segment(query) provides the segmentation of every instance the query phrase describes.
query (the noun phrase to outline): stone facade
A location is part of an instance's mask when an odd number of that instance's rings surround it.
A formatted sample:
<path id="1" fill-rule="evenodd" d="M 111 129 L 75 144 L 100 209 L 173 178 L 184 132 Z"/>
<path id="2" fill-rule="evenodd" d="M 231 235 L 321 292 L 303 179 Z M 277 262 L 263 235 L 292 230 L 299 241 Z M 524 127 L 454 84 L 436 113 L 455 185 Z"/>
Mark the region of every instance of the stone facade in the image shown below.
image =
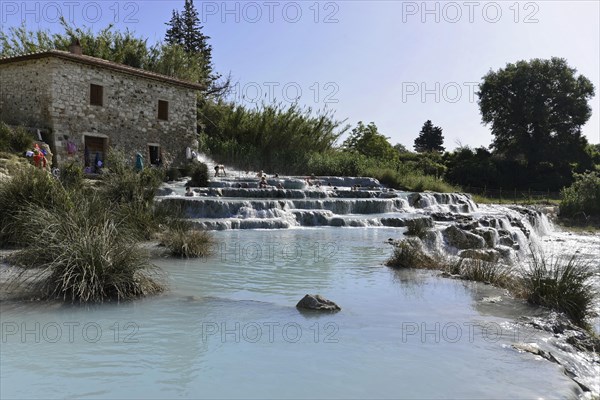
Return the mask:
<path id="1" fill-rule="evenodd" d="M 29 58 L 26 56 L 0 60 L 0 119 L 11 125 L 24 125 L 46 132 L 44 139 L 50 143 L 54 156 L 54 164 L 60 166 L 70 162 L 93 163 L 97 152 L 102 160 L 108 148 L 118 148 L 132 158 L 138 152 L 142 154 L 146 162 L 153 162 L 158 155 L 164 160 L 172 160 L 176 166 L 185 160 L 185 150 L 196 142 L 196 92 L 199 88 L 192 84 L 93 58 L 55 51 Z M 92 90 L 91 85 L 101 86 L 101 105 L 94 105 Z M 159 115 L 159 100 L 168 108 L 167 115 Z"/>

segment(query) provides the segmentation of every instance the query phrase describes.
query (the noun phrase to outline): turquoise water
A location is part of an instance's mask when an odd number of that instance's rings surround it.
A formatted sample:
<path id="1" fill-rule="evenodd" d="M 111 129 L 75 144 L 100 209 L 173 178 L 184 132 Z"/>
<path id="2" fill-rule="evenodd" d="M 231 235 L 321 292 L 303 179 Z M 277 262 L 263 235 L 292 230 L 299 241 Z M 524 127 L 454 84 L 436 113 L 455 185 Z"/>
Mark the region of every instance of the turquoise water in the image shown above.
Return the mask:
<path id="1" fill-rule="evenodd" d="M 171 289 L 163 295 L 127 303 L 87 307 L 52 304 L 1 302 L 0 398 L 340 398 L 530 398 L 575 398 L 576 386 L 557 365 L 513 349 L 510 344 L 523 339 L 511 322 L 511 317 L 479 302 L 491 289 L 478 284 L 439 278 L 433 271 L 395 271 L 381 265 L 392 251 L 386 239 L 399 236 L 397 228 L 321 228 L 313 229 L 223 231 L 213 233 L 219 244 L 214 258 L 196 260 L 155 259 L 155 263 L 164 270 Z M 299 313 L 294 304 L 307 293 L 319 293 L 341 305 L 342 311 L 335 314 Z"/>

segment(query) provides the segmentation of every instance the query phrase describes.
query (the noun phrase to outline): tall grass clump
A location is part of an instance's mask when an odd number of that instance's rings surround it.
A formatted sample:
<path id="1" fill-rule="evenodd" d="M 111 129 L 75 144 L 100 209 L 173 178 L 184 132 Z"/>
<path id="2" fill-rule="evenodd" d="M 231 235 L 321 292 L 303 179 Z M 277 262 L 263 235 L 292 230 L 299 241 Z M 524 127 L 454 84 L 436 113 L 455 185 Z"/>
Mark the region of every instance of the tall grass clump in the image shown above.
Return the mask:
<path id="1" fill-rule="evenodd" d="M 579 218 L 583 217 L 585 219 L 590 216 L 596 217 L 600 217 L 600 173 L 596 172 L 591 172 L 584 174 L 576 174 L 574 183 L 569 187 L 563 189 L 561 193 L 560 214 L 561 217 Z"/>
<path id="2" fill-rule="evenodd" d="M 108 170 L 103 174 L 101 184 L 98 191 L 100 196 L 109 208 L 113 210 L 116 220 L 120 221 L 120 229 L 127 230 L 129 234 L 141 239 L 150 239 L 159 228 L 161 221 L 155 211 L 154 197 L 164 178 L 163 172 L 155 168 L 146 168 L 137 173 L 132 166 L 128 165 L 123 154 L 117 151 L 112 151 L 109 155 L 107 162 Z"/>
<path id="3" fill-rule="evenodd" d="M 554 257 L 548 257 L 539 251 L 532 250 L 530 260 L 530 266 L 523 275 L 522 281 L 523 289 L 523 295 L 529 303 L 544 306 L 564 313 L 575 323 L 580 326 L 585 326 L 587 318 L 591 316 L 597 294 L 590 282 L 595 272 L 590 263 L 586 262 L 577 254 L 567 257 L 562 256 Z"/>
<path id="4" fill-rule="evenodd" d="M 212 250 L 213 242 L 212 236 L 208 232 L 191 229 L 184 225 L 177 227 L 173 226 L 165 232 L 162 236 L 161 244 L 167 247 L 172 255 L 179 257 L 188 258 L 204 257 L 210 255 Z"/>
<path id="5" fill-rule="evenodd" d="M 124 203 L 139 202 L 147 204 L 151 203 L 154 199 L 155 194 L 157 190 L 163 182 L 163 176 L 161 170 L 154 168 L 146 168 L 139 173 L 130 167 L 123 168 L 119 167 L 114 169 L 110 168 L 103 176 L 101 188 L 101 192 L 105 198 L 112 202 L 119 203 Z"/>
<path id="6" fill-rule="evenodd" d="M 414 268 L 431 269 L 436 268 L 437 263 L 436 263 L 435 259 L 426 253 L 423 247 L 423 243 L 418 238 L 407 238 L 394 245 L 394 250 L 391 258 L 387 260 L 385 264 L 388 266 L 396 268 Z"/>
<path id="7" fill-rule="evenodd" d="M 78 165 L 74 163 L 71 163 L 60 169 L 59 179 L 63 186 L 65 188 L 69 190 L 80 190 L 83 188 L 84 176 L 82 168 Z"/>
<path id="8" fill-rule="evenodd" d="M 137 245 L 136 239 L 120 229 L 118 224 L 106 207 L 99 213 L 101 198 L 90 198 L 79 202 L 78 207 L 61 210 L 50 210 L 35 206 L 30 206 L 19 214 L 20 225 L 31 230 L 29 246 L 13 255 L 11 260 L 16 264 L 26 268 L 16 279 L 17 284 L 29 283 L 35 297 L 43 299 L 61 299 L 72 302 L 102 302 L 106 300 L 124 300 L 161 292 L 164 288 L 157 278 L 157 270 L 150 264 L 146 255 Z M 44 220 L 43 226 L 36 223 L 38 219 Z"/>
<path id="9" fill-rule="evenodd" d="M 0 245 L 13 245 L 22 246 L 29 241 L 30 233 L 20 227 L 17 218 L 22 211 L 31 206 L 37 206 L 44 209 L 62 209 L 74 207 L 67 192 L 60 183 L 44 170 L 28 167 L 17 171 L 11 178 L 0 182 L 0 238 Z M 35 217 L 35 222 L 41 225 L 44 221 Z"/>
<path id="10" fill-rule="evenodd" d="M 505 264 L 496 262 L 492 262 L 476 259 L 461 259 L 459 264 L 458 273 L 463 279 L 491 284 L 499 287 L 506 288 L 513 285 L 514 283 L 510 267 Z"/>

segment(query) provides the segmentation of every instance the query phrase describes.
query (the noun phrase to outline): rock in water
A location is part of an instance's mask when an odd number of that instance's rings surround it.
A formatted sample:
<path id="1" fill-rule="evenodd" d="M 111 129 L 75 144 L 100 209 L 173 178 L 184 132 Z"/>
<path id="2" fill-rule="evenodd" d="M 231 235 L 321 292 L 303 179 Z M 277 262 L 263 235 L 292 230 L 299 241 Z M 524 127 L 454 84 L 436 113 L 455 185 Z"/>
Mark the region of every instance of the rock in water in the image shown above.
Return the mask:
<path id="1" fill-rule="evenodd" d="M 322 311 L 330 311 L 334 312 L 342 310 L 337 304 L 319 295 L 311 295 L 307 294 L 297 303 L 296 307 L 298 308 L 315 310 Z"/>

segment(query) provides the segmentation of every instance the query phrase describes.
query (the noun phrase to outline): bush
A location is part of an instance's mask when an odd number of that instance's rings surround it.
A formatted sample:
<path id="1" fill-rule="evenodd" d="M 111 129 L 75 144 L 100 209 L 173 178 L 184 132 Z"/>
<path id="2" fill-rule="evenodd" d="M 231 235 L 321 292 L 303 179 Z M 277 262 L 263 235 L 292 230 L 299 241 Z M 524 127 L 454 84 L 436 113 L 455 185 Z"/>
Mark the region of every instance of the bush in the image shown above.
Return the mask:
<path id="1" fill-rule="evenodd" d="M 103 174 L 102 185 L 102 193 L 109 201 L 117 203 L 122 203 L 141 202 L 149 206 L 152 202 L 156 192 L 162 183 L 164 179 L 162 171 L 156 168 L 146 168 L 140 172 L 136 172 L 132 167 L 128 166 L 122 157 L 118 156 L 118 152 L 109 154 L 110 165 L 110 169 Z"/>
<path id="2" fill-rule="evenodd" d="M 208 168 L 206 164 L 202 163 L 194 163 L 191 169 L 190 174 L 191 179 L 188 183 L 189 186 L 200 187 L 208 187 L 209 177 Z"/>
<path id="3" fill-rule="evenodd" d="M 177 168 L 172 167 L 168 169 L 166 173 L 166 181 L 174 181 L 179 179 L 183 176 L 182 175 L 179 169 Z"/>
<path id="4" fill-rule="evenodd" d="M 1 121 L 0 124 L 0 151 L 3 151 L 17 153 L 22 153 L 28 150 L 32 149 L 34 140 L 32 136 L 22 127 L 19 127 L 12 129 Z"/>
<path id="5" fill-rule="evenodd" d="M 169 249 L 172 255 L 187 258 L 208 256 L 211 252 L 213 241 L 211 236 L 208 232 L 181 228 L 170 229 L 163 234 L 161 243 Z"/>
<path id="6" fill-rule="evenodd" d="M 560 213 L 561 217 L 582 217 L 586 218 L 590 216 L 600 217 L 600 173 L 596 172 L 590 172 L 586 174 L 575 174 L 576 180 L 570 187 L 564 189 L 561 193 Z"/>
<path id="7" fill-rule="evenodd" d="M 149 263 L 147 256 L 137 245 L 135 239 L 120 229 L 107 208 L 102 206 L 102 199 L 93 198 L 79 202 L 76 208 L 52 211 L 36 206 L 30 206 L 19 215 L 20 224 L 32 231 L 29 247 L 14 254 L 11 258 L 16 264 L 26 267 L 23 273 L 17 276 L 14 283 L 22 286 L 25 283 L 31 284 L 34 296 L 44 299 L 60 298 L 73 302 L 101 302 L 112 299 L 124 300 L 160 292 L 165 288 L 155 278 L 157 269 Z M 42 227 L 38 226 L 37 219 L 45 221 Z"/>
<path id="8" fill-rule="evenodd" d="M 569 257 L 557 257 L 547 258 L 541 252 L 532 251 L 529 269 L 523 275 L 523 294 L 529 303 L 544 306 L 564 313 L 575 323 L 580 326 L 585 326 L 586 320 L 592 313 L 597 293 L 591 284 L 590 280 L 594 275 L 593 269 L 589 263 L 585 262 L 576 254 Z"/>
<path id="9" fill-rule="evenodd" d="M 309 173 L 322 176 L 361 176 L 365 174 L 367 158 L 363 155 L 355 153 L 338 151 L 330 151 L 328 152 L 311 154 L 307 162 L 306 169 L 306 173 Z"/>
<path id="10" fill-rule="evenodd" d="M 65 188 L 71 190 L 80 190 L 83 186 L 83 181 L 84 177 L 82 168 L 78 165 L 74 163 L 70 163 L 70 164 L 60 169 L 60 181 Z"/>
<path id="11" fill-rule="evenodd" d="M 0 181 L 0 226 L 0 246 L 9 244 L 20 246 L 27 244 L 30 240 L 31 233 L 21 228 L 17 222 L 20 213 L 28 207 L 33 205 L 45 209 L 70 209 L 73 205 L 67 193 L 60 183 L 44 170 L 29 167 L 18 171 L 10 179 Z M 34 218 L 35 223 L 41 225 L 46 222 L 38 218 Z"/>

